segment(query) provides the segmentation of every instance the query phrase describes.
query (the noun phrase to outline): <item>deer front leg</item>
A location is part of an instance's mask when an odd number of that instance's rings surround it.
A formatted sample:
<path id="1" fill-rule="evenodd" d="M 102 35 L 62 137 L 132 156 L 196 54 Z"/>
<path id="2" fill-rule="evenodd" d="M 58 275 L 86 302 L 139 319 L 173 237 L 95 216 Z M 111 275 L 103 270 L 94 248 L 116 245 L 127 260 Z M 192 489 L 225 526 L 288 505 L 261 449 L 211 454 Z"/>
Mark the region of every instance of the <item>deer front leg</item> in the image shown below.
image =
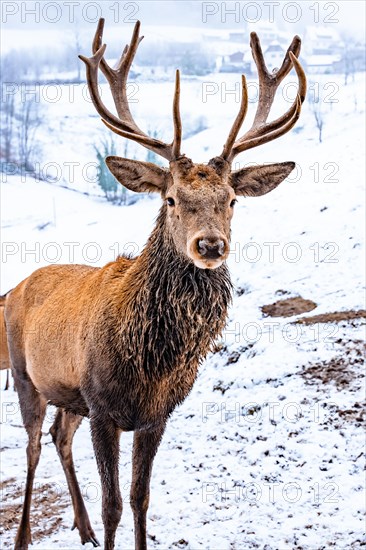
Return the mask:
<path id="1" fill-rule="evenodd" d="M 118 465 L 119 459 L 119 442 L 121 430 L 107 417 L 91 417 L 91 430 L 93 445 L 102 487 L 102 518 L 104 526 L 104 550 L 113 550 L 115 542 L 115 535 L 122 513 L 122 500 L 119 485 Z"/>
<path id="2" fill-rule="evenodd" d="M 165 423 L 152 431 L 136 431 L 134 435 L 132 467 L 133 467 L 130 500 L 134 516 L 135 532 L 135 550 L 147 550 L 146 533 L 146 516 L 149 503 L 150 481 L 153 461 L 165 429 Z"/>

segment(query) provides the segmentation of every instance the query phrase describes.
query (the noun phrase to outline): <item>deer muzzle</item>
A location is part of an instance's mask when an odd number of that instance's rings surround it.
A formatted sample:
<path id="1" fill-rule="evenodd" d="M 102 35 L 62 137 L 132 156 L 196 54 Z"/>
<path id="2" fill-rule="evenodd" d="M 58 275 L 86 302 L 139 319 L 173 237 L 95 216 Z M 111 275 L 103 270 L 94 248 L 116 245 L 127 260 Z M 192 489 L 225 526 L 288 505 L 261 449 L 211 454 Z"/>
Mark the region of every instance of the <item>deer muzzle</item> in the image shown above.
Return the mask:
<path id="1" fill-rule="evenodd" d="M 229 251 L 229 243 L 225 236 L 221 235 L 213 235 L 209 236 L 205 235 L 196 235 L 188 242 L 188 255 L 194 262 L 197 267 L 204 269 L 214 269 L 220 266 L 227 258 Z"/>

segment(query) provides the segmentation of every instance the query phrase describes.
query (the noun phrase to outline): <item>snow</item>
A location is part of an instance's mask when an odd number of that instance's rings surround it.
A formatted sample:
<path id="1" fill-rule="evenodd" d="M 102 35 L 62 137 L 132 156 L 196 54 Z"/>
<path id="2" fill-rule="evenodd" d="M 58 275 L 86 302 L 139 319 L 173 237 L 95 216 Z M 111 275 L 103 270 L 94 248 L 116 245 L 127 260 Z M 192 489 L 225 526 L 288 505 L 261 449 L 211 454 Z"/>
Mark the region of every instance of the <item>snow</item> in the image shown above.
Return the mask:
<path id="1" fill-rule="evenodd" d="M 228 263 L 236 289 L 230 316 L 217 352 L 207 358 L 191 394 L 170 420 L 154 466 L 148 522 L 149 549 L 177 548 L 221 550 L 252 548 L 281 549 L 359 548 L 364 537 L 363 509 L 364 479 L 361 475 L 364 443 L 359 421 L 339 412 L 350 411 L 364 399 L 361 365 L 353 361 L 358 340 L 364 339 L 363 322 L 309 325 L 293 325 L 294 318 L 264 318 L 259 307 L 284 297 L 301 295 L 318 303 L 309 315 L 364 307 L 364 195 L 364 75 L 360 74 L 345 88 L 340 77 L 318 77 L 319 88 L 329 94 L 335 90 L 336 103 L 323 105 L 325 120 L 323 143 L 319 144 L 310 105 L 306 103 L 297 130 L 239 159 L 241 163 L 296 160 L 298 172 L 269 195 L 256 199 L 239 199 L 233 221 L 232 250 Z M 151 230 L 161 201 L 156 197 L 146 197 L 131 206 L 112 206 L 96 195 L 96 189 L 77 174 L 70 186 L 91 196 L 53 184 L 20 177 L 2 175 L 2 293 L 10 289 L 37 268 L 55 260 L 60 263 L 77 262 L 102 265 L 122 251 L 139 253 Z M 221 96 L 223 83 L 232 88 L 239 76 L 213 75 L 208 78 L 182 81 L 182 119 L 206 116 L 209 128 L 184 141 L 184 151 L 199 162 L 218 153 L 238 107 L 233 95 Z M 44 134 L 45 162 L 78 162 L 83 166 L 93 158 L 92 145 L 101 125 L 88 103 L 66 99 L 45 105 L 51 125 Z M 36 474 L 35 510 L 42 505 L 41 491 L 58 496 L 60 522 L 52 529 L 48 514 L 40 522 L 43 538 L 36 537 L 32 548 L 81 548 L 77 531 L 69 532 L 74 518 L 65 479 L 48 431 L 55 411 L 50 408 L 44 427 L 42 456 Z M 1 481 L 13 480 L 3 489 L 4 507 L 20 503 L 26 475 L 26 435 L 22 425 L 16 392 L 2 390 Z M 100 486 L 86 419 L 74 438 L 74 459 L 91 521 L 99 540 L 103 539 Z M 159 121 L 161 130 L 170 136 L 169 101 L 173 92 L 172 83 L 143 82 L 139 89 L 138 118 L 144 128 Z M 117 534 L 117 548 L 133 548 L 133 519 L 127 499 L 131 474 L 131 434 L 123 434 L 121 441 L 120 476 L 125 511 Z M 311 383 L 302 374 L 304 368 L 336 357 L 349 361 L 350 382 L 343 386 L 315 378 Z M 2 547 L 12 548 L 20 511 L 12 525 L 2 535 Z M 202 102 L 203 83 L 217 84 L 219 92 Z M 143 149 L 131 145 L 129 152 L 146 159 Z M 277 113 L 290 102 L 281 98 Z M 248 117 L 253 115 L 253 102 Z"/>

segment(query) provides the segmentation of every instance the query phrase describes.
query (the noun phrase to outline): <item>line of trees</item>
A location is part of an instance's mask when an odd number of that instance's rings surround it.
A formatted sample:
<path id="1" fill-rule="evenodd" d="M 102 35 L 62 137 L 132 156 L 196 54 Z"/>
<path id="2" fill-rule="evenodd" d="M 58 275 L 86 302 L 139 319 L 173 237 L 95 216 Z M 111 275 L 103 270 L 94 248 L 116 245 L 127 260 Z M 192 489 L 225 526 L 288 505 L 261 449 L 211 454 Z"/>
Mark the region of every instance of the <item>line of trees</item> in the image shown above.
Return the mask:
<path id="1" fill-rule="evenodd" d="M 24 74 L 16 63 L 15 58 L 7 57 L 2 65 L 2 69 L 0 83 L 1 88 L 0 107 L 0 120 L 2 129 L 0 147 L 0 157 L 2 165 L 2 170 L 6 171 L 6 167 L 9 163 L 16 164 L 22 171 L 32 172 L 34 168 L 34 163 L 39 152 L 37 137 L 37 132 L 43 121 L 43 116 L 41 105 L 38 98 L 32 94 L 27 95 L 20 93 L 18 84 Z"/>

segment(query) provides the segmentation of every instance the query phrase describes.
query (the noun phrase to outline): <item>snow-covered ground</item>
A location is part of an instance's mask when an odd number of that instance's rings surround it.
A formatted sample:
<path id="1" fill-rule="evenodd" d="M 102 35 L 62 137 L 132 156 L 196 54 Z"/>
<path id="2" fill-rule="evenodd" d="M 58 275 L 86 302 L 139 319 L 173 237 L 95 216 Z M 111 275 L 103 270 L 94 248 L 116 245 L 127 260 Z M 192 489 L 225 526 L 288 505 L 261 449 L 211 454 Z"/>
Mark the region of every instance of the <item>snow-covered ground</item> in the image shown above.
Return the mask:
<path id="1" fill-rule="evenodd" d="M 319 144 L 310 107 L 306 104 L 297 131 L 239 158 L 241 162 L 297 161 L 298 172 L 272 193 L 257 199 L 239 199 L 233 222 L 232 248 L 229 263 L 236 289 L 229 322 L 215 353 L 208 357 L 190 396 L 171 418 L 155 462 L 148 519 L 149 547 L 161 550 L 176 548 L 217 550 L 286 549 L 359 548 L 365 544 L 364 523 L 363 433 L 361 420 L 364 395 L 362 357 L 363 321 L 306 325 L 292 324 L 298 317 L 263 317 L 260 307 L 282 298 L 298 296 L 315 301 L 317 308 L 303 316 L 364 308 L 364 253 L 364 74 L 344 88 L 341 78 L 333 76 L 317 78 L 324 95 L 334 91 L 337 102 L 323 105 L 325 120 L 323 143 Z M 138 254 L 152 228 L 161 199 L 148 197 L 131 206 L 111 206 L 102 199 L 19 176 L 6 176 L 2 183 L 2 293 L 10 289 L 35 269 L 53 262 L 79 262 L 102 265 L 122 251 Z M 54 412 L 51 407 L 44 428 L 42 457 L 37 471 L 33 516 L 34 548 L 81 548 L 77 531 L 70 532 L 73 514 L 64 476 L 48 432 Z M 198 162 L 219 153 L 238 106 L 233 96 L 221 96 L 223 82 L 233 85 L 238 76 L 215 75 L 208 79 L 182 82 L 182 113 L 205 117 L 210 128 L 184 141 L 184 151 Z M 18 523 L 26 473 L 25 438 L 15 391 L 1 391 L 1 472 L 3 507 L 2 548 L 11 548 Z M 45 162 L 87 162 L 93 159 L 92 145 L 100 124 L 87 103 L 65 101 L 46 106 L 49 127 L 45 133 Z M 103 540 L 100 487 L 86 419 L 74 438 L 74 457 L 89 514 L 99 540 Z M 141 85 L 141 101 L 135 106 L 145 128 L 148 120 L 153 129 L 163 109 L 166 117 L 161 126 L 169 138 L 171 83 Z M 133 548 L 133 521 L 128 501 L 132 434 L 123 434 L 121 442 L 120 477 L 125 506 L 117 537 L 119 550 Z M 221 90 L 202 103 L 202 92 L 210 81 Z M 91 192 L 82 178 L 76 177 L 72 187 Z M 144 151 L 130 148 L 145 159 Z M 279 108 L 290 105 L 283 99 Z"/>

